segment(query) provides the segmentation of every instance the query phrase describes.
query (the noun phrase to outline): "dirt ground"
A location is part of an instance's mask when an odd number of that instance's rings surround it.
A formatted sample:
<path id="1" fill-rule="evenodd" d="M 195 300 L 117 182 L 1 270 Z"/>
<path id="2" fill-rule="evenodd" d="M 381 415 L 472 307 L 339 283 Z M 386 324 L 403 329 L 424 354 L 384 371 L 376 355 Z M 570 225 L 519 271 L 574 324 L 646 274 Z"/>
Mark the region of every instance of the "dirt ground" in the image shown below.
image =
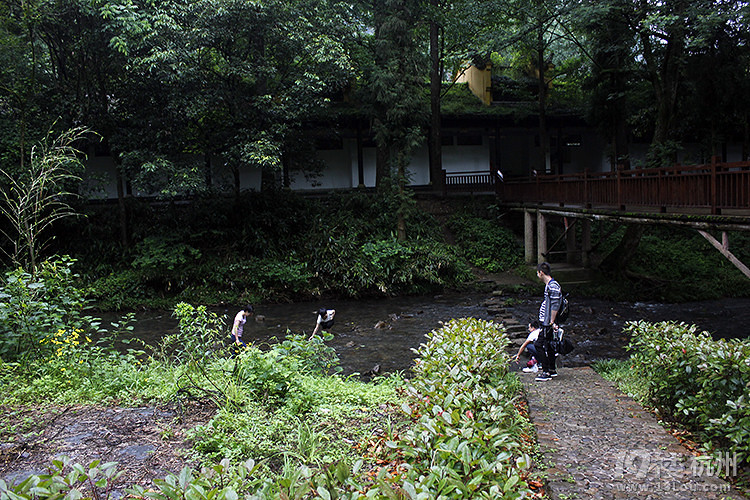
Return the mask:
<path id="1" fill-rule="evenodd" d="M 115 488 L 120 491 L 134 484 L 149 486 L 153 478 L 163 478 L 170 473 L 177 473 L 186 465 L 191 465 L 182 454 L 187 447 L 185 436 L 186 430 L 209 421 L 215 413 L 215 407 L 209 403 L 191 402 L 185 406 L 129 408 L 92 406 L 47 407 L 42 411 L 38 408 L 0 406 L 2 414 L 0 433 L 0 477 L 10 484 L 17 484 L 30 475 L 47 473 L 52 459 L 65 455 L 75 463 L 87 465 L 95 460 L 118 463 L 118 470 L 124 471 Z"/>

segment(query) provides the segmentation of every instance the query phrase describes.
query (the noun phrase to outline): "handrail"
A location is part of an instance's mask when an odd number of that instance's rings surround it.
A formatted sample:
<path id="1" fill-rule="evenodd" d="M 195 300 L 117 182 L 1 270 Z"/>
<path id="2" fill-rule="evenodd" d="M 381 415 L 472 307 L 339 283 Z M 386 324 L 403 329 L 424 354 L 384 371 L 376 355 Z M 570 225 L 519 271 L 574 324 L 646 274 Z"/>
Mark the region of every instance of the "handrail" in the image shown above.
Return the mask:
<path id="1" fill-rule="evenodd" d="M 696 208 L 709 209 L 712 214 L 718 214 L 727 209 L 750 209 L 750 162 L 720 162 L 715 159 L 709 164 L 642 169 L 618 169 L 613 172 L 582 172 L 539 176 L 522 179 L 507 179 L 503 182 L 489 182 L 503 201 L 529 203 L 554 203 L 562 206 L 576 204 L 589 208 L 597 206 L 615 207 L 620 210 L 634 206 L 657 207 L 663 212 L 670 208 Z"/>

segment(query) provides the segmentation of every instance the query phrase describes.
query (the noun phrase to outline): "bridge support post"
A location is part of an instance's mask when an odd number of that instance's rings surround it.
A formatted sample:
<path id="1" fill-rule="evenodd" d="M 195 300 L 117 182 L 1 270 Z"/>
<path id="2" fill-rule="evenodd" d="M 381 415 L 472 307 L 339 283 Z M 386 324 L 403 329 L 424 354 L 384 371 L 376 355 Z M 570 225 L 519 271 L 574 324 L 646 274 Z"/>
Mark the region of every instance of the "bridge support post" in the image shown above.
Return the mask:
<path id="1" fill-rule="evenodd" d="M 581 247 L 582 251 L 582 266 L 585 268 L 590 268 L 591 264 L 590 260 L 591 244 L 591 220 L 583 218 L 585 219 L 581 219 L 582 225 L 581 229 L 582 235 Z"/>
<path id="2" fill-rule="evenodd" d="M 548 259 L 544 256 L 548 253 L 547 240 L 547 234 L 546 219 L 545 215 L 538 211 L 537 214 L 537 264 L 541 263 Z"/>
<path id="3" fill-rule="evenodd" d="M 526 264 L 534 264 L 534 221 L 532 212 L 528 210 L 524 210 L 524 256 Z"/>

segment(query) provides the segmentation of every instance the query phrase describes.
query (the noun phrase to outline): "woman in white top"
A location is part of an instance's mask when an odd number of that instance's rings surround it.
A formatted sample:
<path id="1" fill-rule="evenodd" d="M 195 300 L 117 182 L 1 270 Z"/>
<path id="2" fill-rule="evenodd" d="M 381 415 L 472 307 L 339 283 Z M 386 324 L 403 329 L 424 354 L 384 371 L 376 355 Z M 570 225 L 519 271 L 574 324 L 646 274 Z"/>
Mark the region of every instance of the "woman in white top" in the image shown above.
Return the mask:
<path id="1" fill-rule="evenodd" d="M 246 305 L 235 316 L 231 332 L 231 339 L 237 346 L 246 346 L 242 339 L 243 329 L 248 317 L 253 315 L 253 305 Z"/>
<path id="2" fill-rule="evenodd" d="M 321 329 L 326 330 L 333 326 L 334 322 L 334 316 L 336 312 L 334 309 L 320 308 L 317 313 L 317 317 L 316 326 L 310 338 L 312 339 L 313 336 L 318 333 Z"/>

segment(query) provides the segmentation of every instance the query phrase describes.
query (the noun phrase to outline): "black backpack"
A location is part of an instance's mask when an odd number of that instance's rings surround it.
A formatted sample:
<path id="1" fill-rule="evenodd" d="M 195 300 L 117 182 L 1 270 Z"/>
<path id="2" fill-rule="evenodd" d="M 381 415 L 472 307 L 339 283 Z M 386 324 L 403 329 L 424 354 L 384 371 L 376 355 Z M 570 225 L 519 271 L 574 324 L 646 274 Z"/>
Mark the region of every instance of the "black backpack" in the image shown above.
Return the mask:
<path id="1" fill-rule="evenodd" d="M 563 293 L 562 296 L 561 305 L 555 320 L 556 324 L 564 324 L 568 318 L 569 314 L 569 293 Z"/>

